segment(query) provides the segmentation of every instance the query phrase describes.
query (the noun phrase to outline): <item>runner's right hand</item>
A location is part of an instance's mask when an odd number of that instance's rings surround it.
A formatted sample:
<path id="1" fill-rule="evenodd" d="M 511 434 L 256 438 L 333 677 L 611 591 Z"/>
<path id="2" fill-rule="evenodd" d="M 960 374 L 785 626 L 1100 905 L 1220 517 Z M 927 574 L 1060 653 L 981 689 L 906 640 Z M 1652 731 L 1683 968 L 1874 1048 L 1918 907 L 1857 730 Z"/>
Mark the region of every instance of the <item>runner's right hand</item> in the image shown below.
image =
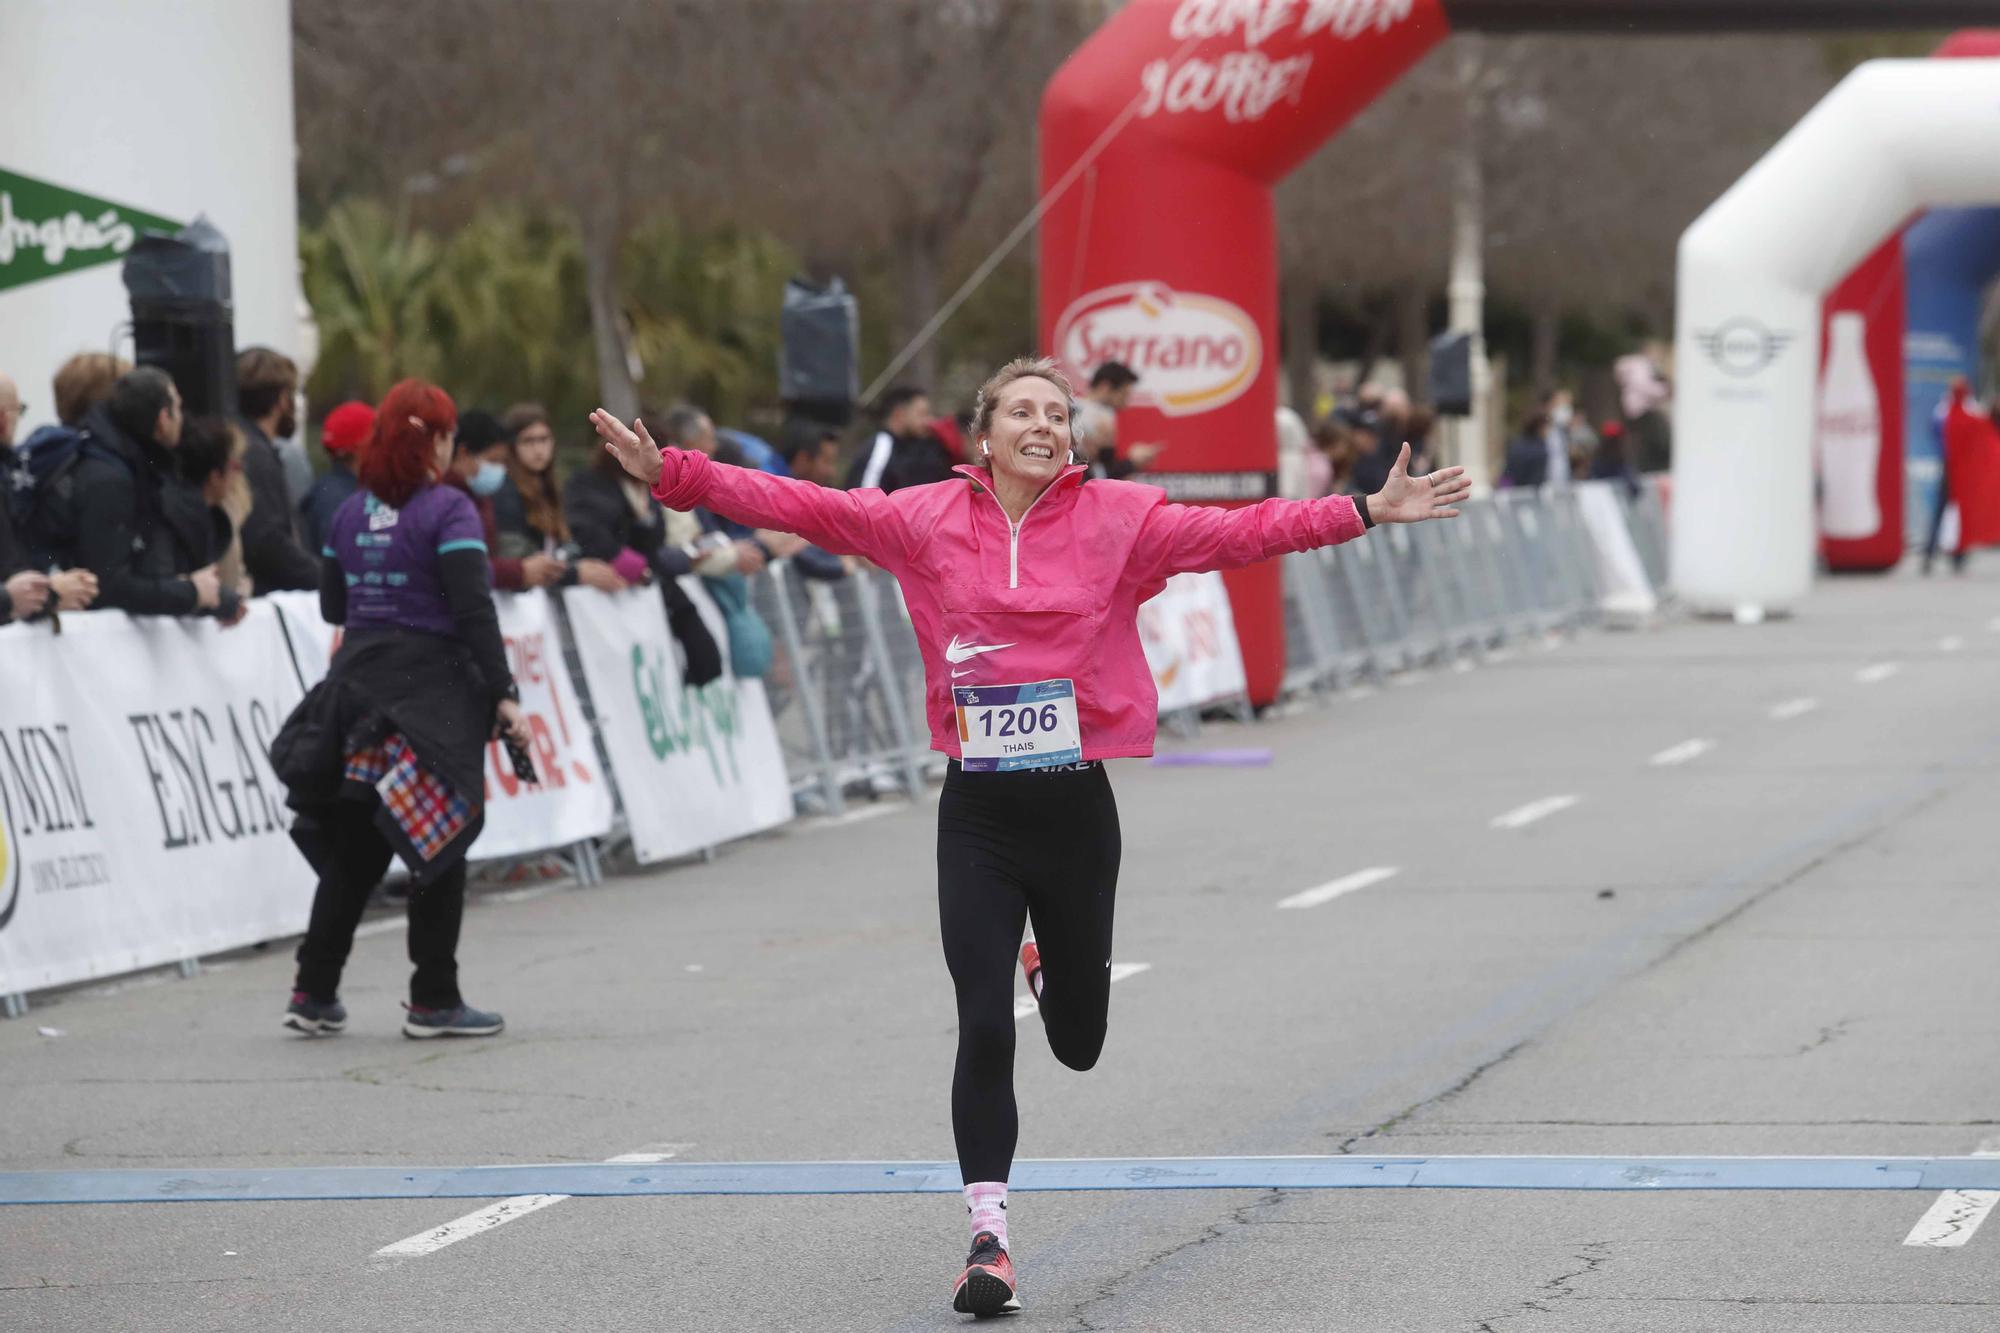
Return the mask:
<path id="1" fill-rule="evenodd" d="M 657 485 L 663 469 L 660 448 L 653 440 L 642 421 L 635 420 L 629 428 L 603 408 L 591 412 L 590 420 L 599 435 L 605 442 L 606 450 L 616 458 L 625 471 L 650 486 Z"/>

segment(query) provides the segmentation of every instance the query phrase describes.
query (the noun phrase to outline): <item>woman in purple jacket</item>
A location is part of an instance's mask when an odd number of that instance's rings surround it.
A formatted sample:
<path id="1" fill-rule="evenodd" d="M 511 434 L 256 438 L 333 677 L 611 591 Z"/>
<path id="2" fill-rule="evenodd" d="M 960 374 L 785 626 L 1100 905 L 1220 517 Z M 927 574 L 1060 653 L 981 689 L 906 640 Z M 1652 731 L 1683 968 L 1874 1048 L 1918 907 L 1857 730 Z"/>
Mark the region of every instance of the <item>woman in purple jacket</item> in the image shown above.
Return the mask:
<path id="1" fill-rule="evenodd" d="M 1102 759 L 1152 753 L 1158 697 L 1136 628 L 1137 609 L 1176 573 L 1237 567 L 1284 553 L 1353 540 L 1374 524 L 1454 517 L 1469 487 L 1458 467 L 1410 478 L 1407 444 L 1379 494 L 1271 501 L 1233 510 L 1168 503 L 1158 486 L 1104 479 L 1089 482 L 1073 451 L 1074 390 L 1053 361 L 1022 358 L 1005 365 L 980 391 L 972 435 L 979 464 L 956 467 L 957 479 L 894 491 L 836 491 L 747 469 L 719 467 L 697 452 L 659 448 L 638 422 L 630 429 L 600 409 L 591 419 L 610 452 L 669 508 L 706 510 L 754 526 L 795 533 L 833 553 L 863 555 L 899 579 L 924 658 L 933 747 L 951 758 L 940 804 L 938 848 L 940 924 L 960 1017 L 951 1109 L 974 1246 L 953 1290 L 955 1310 L 986 1315 L 1019 1308 L 1008 1247 L 1004 1194 L 1019 1127 L 1012 1083 L 1015 1032 L 1012 972 L 1017 952 L 1056 1058 L 1080 1071 L 1096 1063 L 1106 1032 L 1114 898 L 1121 843 L 1116 809 Z"/>

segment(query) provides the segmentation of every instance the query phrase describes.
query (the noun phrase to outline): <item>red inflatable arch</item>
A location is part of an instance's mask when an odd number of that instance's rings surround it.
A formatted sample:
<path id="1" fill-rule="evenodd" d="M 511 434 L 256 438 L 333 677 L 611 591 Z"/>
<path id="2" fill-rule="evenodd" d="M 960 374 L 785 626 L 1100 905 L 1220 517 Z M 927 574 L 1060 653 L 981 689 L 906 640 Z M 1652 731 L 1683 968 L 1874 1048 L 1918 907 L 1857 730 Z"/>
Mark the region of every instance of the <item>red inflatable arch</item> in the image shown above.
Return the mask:
<path id="1" fill-rule="evenodd" d="M 1277 282 L 1272 186 L 1454 29 L 1646 32 L 1883 26 L 1890 7 L 1897 27 L 1956 24 L 1991 15 L 1982 0 L 1693 0 L 1131 0 L 1065 63 L 1044 93 L 1041 117 L 1041 190 L 1053 199 L 1040 227 L 1040 331 L 1043 346 L 1081 377 L 1107 358 L 1128 362 L 1143 375 L 1137 400 L 1121 421 L 1121 438 L 1166 443 L 1155 471 L 1175 498 L 1238 505 L 1268 496 L 1275 465 Z M 1284 659 L 1279 569 L 1270 563 L 1227 575 L 1253 701 L 1275 697 Z"/>

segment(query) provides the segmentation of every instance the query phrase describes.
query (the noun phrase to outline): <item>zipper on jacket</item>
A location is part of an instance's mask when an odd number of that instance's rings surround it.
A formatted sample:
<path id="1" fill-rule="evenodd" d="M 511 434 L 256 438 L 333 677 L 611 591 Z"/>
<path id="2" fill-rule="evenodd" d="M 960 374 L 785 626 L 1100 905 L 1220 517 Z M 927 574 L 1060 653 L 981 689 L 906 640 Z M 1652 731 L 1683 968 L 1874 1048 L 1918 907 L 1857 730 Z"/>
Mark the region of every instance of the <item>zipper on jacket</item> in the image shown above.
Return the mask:
<path id="1" fill-rule="evenodd" d="M 1018 588 L 1018 556 L 1020 531 L 1027 517 L 1044 496 L 1069 477 L 1070 473 L 1066 468 L 1030 504 L 1024 512 L 1019 523 L 1010 518 L 999 500 L 997 492 L 989 482 L 982 482 L 974 476 L 975 490 L 988 494 L 1002 511 L 1003 520 L 1008 522 L 1010 530 L 1010 563 L 1009 588 Z"/>
<path id="2" fill-rule="evenodd" d="M 1043 497 L 1053 490 L 1056 483 L 1052 482 L 1050 486 L 1044 489 L 1024 511 L 1021 520 L 1017 522 L 1007 517 L 1004 506 L 1000 504 L 997 493 L 991 492 L 996 503 L 1009 523 L 1010 529 L 1010 572 L 1009 589 L 1018 588 L 1018 557 L 1020 532 L 1027 516 Z M 1059 475 L 1056 481 L 1064 479 Z"/>

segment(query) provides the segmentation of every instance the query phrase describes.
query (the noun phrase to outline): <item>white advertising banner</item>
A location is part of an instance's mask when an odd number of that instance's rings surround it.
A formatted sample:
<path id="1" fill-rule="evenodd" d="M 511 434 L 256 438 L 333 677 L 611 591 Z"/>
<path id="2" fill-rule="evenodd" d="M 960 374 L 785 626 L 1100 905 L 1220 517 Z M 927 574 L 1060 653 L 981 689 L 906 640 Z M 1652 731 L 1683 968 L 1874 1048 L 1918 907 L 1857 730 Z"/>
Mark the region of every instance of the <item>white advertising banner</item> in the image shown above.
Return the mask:
<path id="1" fill-rule="evenodd" d="M 1574 488 L 1579 511 L 1590 545 L 1602 593 L 1601 608 L 1611 615 L 1645 617 L 1658 610 L 1658 599 L 1646 573 L 1612 482 L 1591 480 Z"/>
<path id="2" fill-rule="evenodd" d="M 102 612 L 65 616 L 60 636 L 45 624 L 0 628 L 0 993 L 43 988 L 237 947 L 304 929 L 315 879 L 288 836 L 291 816 L 267 756 L 269 743 L 303 693 L 274 607 L 253 603 L 247 619 L 226 631 L 214 622 Z"/>
<path id="3" fill-rule="evenodd" d="M 533 786 L 518 779 L 503 743 L 489 740 L 486 753 L 486 823 L 469 854 L 474 861 L 521 855 L 608 834 L 613 816 L 613 800 L 567 667 L 552 601 L 544 590 L 496 596 L 499 626 L 533 738 L 530 748 L 539 779 Z"/>
<path id="4" fill-rule="evenodd" d="M 1244 694 L 1247 681 L 1226 588 L 1219 572 L 1178 575 L 1169 580 L 1164 591 L 1140 607 L 1138 624 L 1145 654 L 1154 677 L 1162 714 Z"/>
<path id="5" fill-rule="evenodd" d="M 624 801 L 636 855 L 643 864 L 688 853 L 783 824 L 794 815 L 790 785 L 762 681 L 727 676 L 698 689 L 684 686 L 662 600 L 654 588 L 614 594 L 574 587 L 565 592 L 565 606 L 607 754 Z M 721 645 L 728 644 L 725 624 L 697 580 L 682 580 Z"/>
<path id="6" fill-rule="evenodd" d="M 324 678 L 340 641 L 340 629 L 322 619 L 317 592 L 287 591 L 268 594 L 262 599 L 278 609 L 301 676 L 308 689 Z"/>

